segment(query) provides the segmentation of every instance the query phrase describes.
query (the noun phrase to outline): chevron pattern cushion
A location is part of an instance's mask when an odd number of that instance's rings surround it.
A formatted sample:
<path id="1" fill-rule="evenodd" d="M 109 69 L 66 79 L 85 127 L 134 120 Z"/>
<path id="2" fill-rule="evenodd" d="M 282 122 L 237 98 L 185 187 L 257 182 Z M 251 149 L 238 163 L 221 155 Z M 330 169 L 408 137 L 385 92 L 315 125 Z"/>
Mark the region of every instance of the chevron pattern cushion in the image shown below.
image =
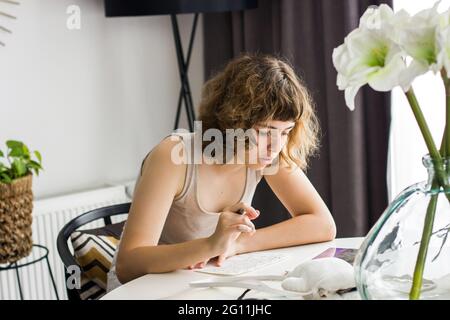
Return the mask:
<path id="1" fill-rule="evenodd" d="M 111 266 L 114 254 L 119 241 L 121 232 L 123 228 L 123 222 L 116 224 L 107 226 L 102 228 L 87 230 L 77 230 L 71 234 L 71 240 L 75 258 L 82 269 L 81 278 L 81 287 L 78 292 L 82 300 L 89 300 L 98 299 L 106 293 L 107 274 Z"/>

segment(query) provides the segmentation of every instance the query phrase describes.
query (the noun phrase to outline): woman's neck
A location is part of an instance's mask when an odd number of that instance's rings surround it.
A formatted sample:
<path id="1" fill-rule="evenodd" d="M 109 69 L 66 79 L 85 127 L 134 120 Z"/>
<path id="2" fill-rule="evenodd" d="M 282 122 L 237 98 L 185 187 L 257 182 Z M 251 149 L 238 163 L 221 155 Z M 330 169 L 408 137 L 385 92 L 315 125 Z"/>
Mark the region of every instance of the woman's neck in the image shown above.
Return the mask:
<path id="1" fill-rule="evenodd" d="M 215 172 L 219 174 L 231 174 L 238 173 L 244 170 L 246 170 L 247 165 L 244 163 L 236 163 L 233 161 L 229 161 L 229 162 L 222 164 L 211 164 L 203 163 L 203 165 L 207 166 Z"/>

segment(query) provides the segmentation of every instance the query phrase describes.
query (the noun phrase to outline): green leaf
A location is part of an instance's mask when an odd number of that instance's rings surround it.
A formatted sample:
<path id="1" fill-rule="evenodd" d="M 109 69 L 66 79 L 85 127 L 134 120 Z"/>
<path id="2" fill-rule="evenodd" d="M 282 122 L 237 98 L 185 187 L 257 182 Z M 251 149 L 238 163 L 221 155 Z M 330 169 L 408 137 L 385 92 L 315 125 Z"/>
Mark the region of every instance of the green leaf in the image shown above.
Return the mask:
<path id="1" fill-rule="evenodd" d="M 29 160 L 30 157 L 30 153 L 28 148 L 24 143 L 22 146 L 22 151 L 24 155 L 28 157 Z"/>
<path id="2" fill-rule="evenodd" d="M 42 170 L 42 166 L 38 162 L 31 160 L 31 161 L 27 163 L 27 167 L 28 171 L 34 171 L 34 172 L 37 176 L 39 175 L 39 171 Z"/>
<path id="3" fill-rule="evenodd" d="M 36 150 L 35 152 L 34 150 L 34 153 L 36 156 L 40 164 L 41 162 L 42 164 L 42 158 L 40 152 Z"/>
<path id="4" fill-rule="evenodd" d="M 4 157 L 4 153 L 0 150 L 0 157 Z"/>
<path id="5" fill-rule="evenodd" d="M 27 152 L 29 154 L 28 148 L 20 141 L 10 140 L 6 142 L 7 145 L 11 150 L 8 155 L 8 156 L 13 157 L 22 157 L 26 156 Z"/>
<path id="6" fill-rule="evenodd" d="M 30 160 L 29 163 L 29 165 L 33 167 L 34 168 L 43 169 L 41 164 L 33 160 Z"/>
<path id="7" fill-rule="evenodd" d="M 18 157 L 20 158 L 25 156 L 24 152 L 22 147 L 13 147 L 9 153 L 8 156 L 13 157 Z"/>
<path id="8" fill-rule="evenodd" d="M 28 172 L 30 172 L 32 170 L 38 170 L 38 169 L 35 165 L 28 163 L 27 162 L 26 167 Z"/>
<path id="9" fill-rule="evenodd" d="M 40 163 L 33 160 L 29 160 L 31 161 L 28 161 L 28 165 L 29 165 L 36 168 L 42 168 L 41 164 Z"/>
<path id="10" fill-rule="evenodd" d="M 8 140 L 7 142 L 6 140 L 6 144 L 9 148 L 13 149 L 14 148 L 19 148 L 21 149 L 23 145 L 24 144 L 20 141 L 12 140 Z"/>
<path id="11" fill-rule="evenodd" d="M 12 181 L 12 180 L 7 174 L 1 173 L 0 174 L 0 180 L 5 183 L 11 183 Z"/>
<path id="12" fill-rule="evenodd" d="M 17 178 L 20 177 L 24 176 L 27 172 L 27 168 L 24 161 L 20 159 L 15 159 L 12 164 L 12 167 L 15 174 Z"/>

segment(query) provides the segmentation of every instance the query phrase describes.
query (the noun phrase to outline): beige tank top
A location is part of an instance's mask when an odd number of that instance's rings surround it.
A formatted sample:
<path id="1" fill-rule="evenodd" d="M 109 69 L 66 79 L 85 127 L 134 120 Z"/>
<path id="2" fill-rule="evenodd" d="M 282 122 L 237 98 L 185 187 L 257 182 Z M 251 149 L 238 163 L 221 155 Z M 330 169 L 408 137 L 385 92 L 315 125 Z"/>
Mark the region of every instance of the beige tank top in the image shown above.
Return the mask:
<path id="1" fill-rule="evenodd" d="M 206 211 L 199 205 L 197 189 L 198 165 L 192 161 L 188 161 L 185 182 L 181 192 L 174 200 L 169 210 L 158 244 L 173 244 L 210 236 L 214 233 L 219 217 L 219 213 Z M 256 187 L 262 177 L 260 171 L 255 170 L 247 167 L 246 182 L 244 191 L 239 202 L 243 202 L 250 205 L 252 201 Z M 113 258 L 112 265 L 107 278 L 107 292 L 108 292 L 121 285 L 117 277 L 115 268 L 118 250 L 116 250 Z M 188 156 L 193 160 L 194 133 L 172 133 L 181 137 L 185 149 L 190 146 L 191 152 L 188 152 Z"/>
<path id="2" fill-rule="evenodd" d="M 190 160 L 187 166 L 185 182 L 181 193 L 175 198 L 170 208 L 160 237 L 159 244 L 170 244 L 183 242 L 199 238 L 207 237 L 214 233 L 219 217 L 219 212 L 209 212 L 202 208 L 199 202 L 197 187 L 198 179 L 198 165 Z M 246 172 L 246 182 L 244 190 L 239 202 L 243 202 L 250 206 L 252 201 L 256 187 L 262 177 L 260 171 L 255 170 L 247 167 Z M 194 133 L 173 133 L 181 138 L 184 145 L 184 151 L 190 148 L 191 152 L 188 152 L 188 157 L 192 160 L 194 141 Z"/>

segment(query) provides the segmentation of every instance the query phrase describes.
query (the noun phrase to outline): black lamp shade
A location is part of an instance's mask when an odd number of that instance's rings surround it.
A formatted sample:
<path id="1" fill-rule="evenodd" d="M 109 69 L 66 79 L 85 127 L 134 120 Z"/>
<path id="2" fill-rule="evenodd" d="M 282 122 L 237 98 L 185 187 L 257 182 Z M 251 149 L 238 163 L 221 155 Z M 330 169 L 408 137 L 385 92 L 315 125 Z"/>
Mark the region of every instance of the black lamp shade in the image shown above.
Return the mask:
<path id="1" fill-rule="evenodd" d="M 106 17 L 130 16 L 151 15 L 160 15 L 171 14 L 190 13 L 217 12 L 243 10 L 256 8 L 258 4 L 258 0 L 105 0 L 105 11 Z"/>

